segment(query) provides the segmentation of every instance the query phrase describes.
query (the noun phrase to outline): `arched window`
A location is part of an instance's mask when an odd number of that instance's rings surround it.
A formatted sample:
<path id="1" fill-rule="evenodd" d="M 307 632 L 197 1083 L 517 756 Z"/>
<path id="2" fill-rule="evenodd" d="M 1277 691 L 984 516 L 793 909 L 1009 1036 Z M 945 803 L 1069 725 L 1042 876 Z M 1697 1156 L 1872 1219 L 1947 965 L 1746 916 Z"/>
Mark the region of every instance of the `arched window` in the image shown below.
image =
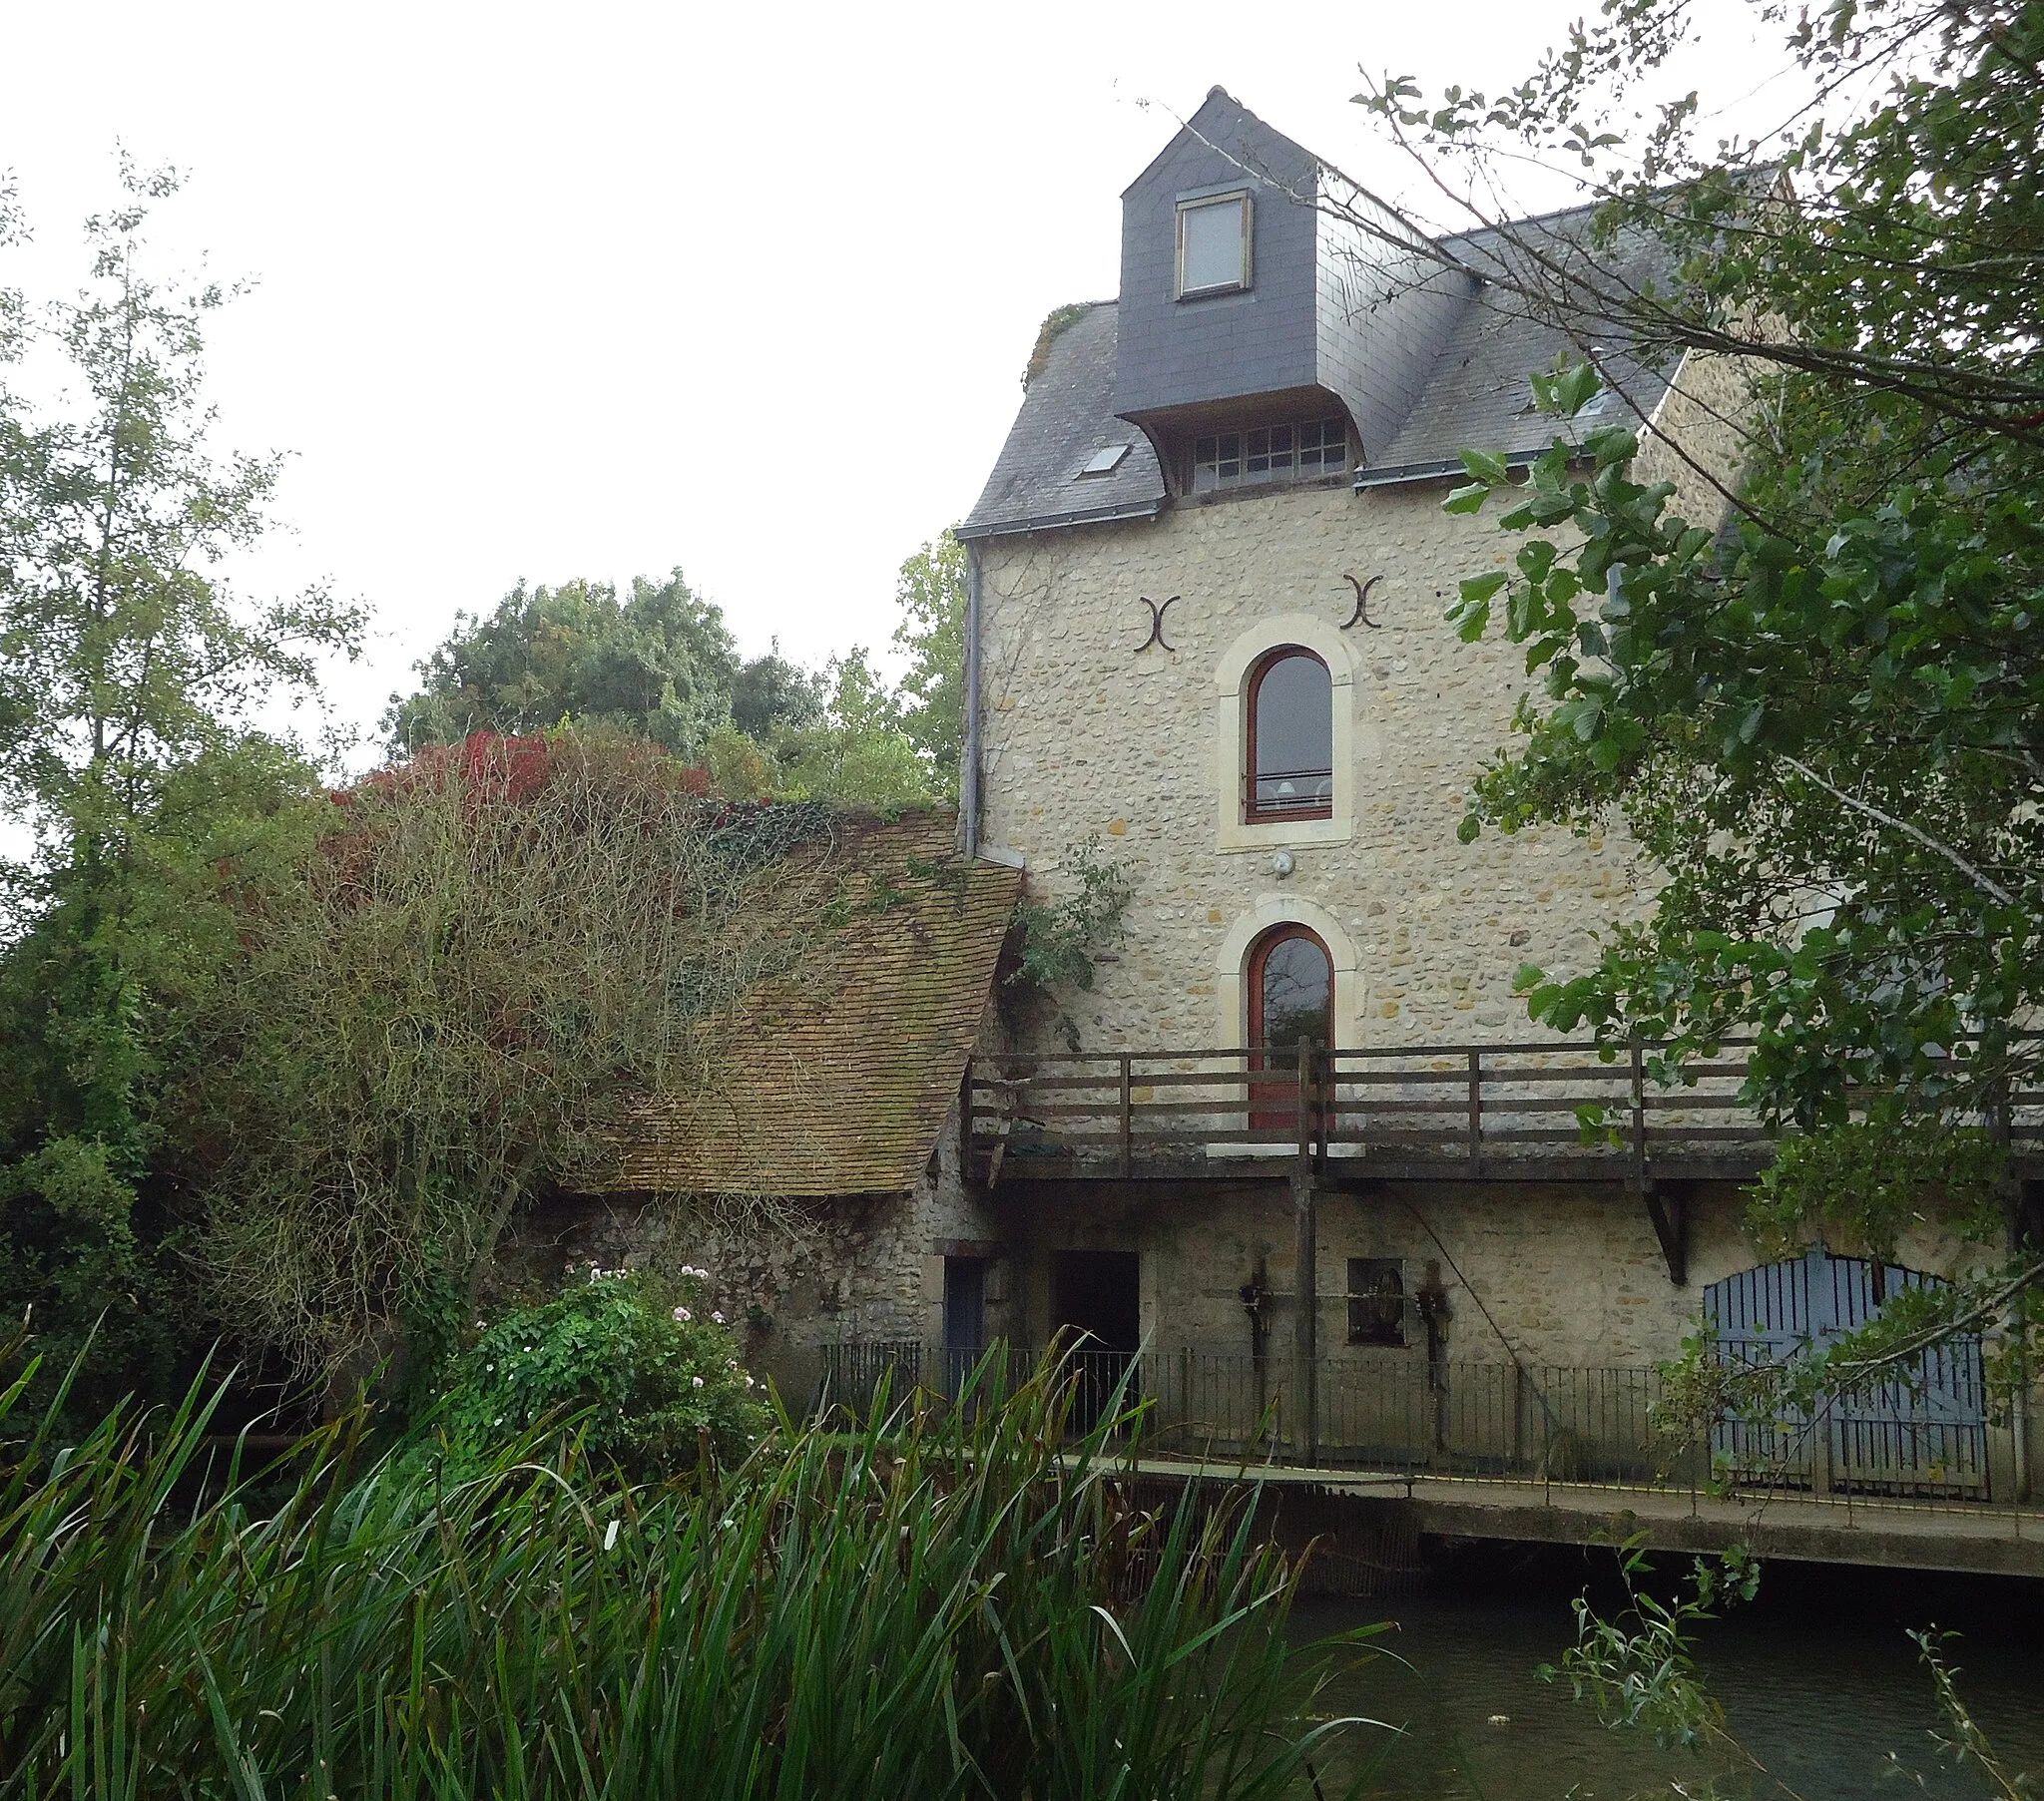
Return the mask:
<path id="1" fill-rule="evenodd" d="M 1302 925 L 1290 924 L 1276 928 L 1258 940 L 1249 957 L 1249 1044 L 1254 1048 L 1289 1051 L 1305 1038 L 1322 1047 L 1328 1046 L 1332 1012 L 1332 964 L 1327 949 L 1317 935 Z"/>
<path id="2" fill-rule="evenodd" d="M 1332 810 L 1332 686 L 1328 669 L 1319 657 L 1295 645 L 1271 651 L 1254 669 L 1247 689 L 1245 819 L 1328 819 Z"/>
<path id="3" fill-rule="evenodd" d="M 1296 1049 L 1305 1040 L 1321 1048 L 1330 1045 L 1333 1013 L 1333 973 L 1330 955 L 1320 938 L 1303 925 L 1291 924 L 1275 928 L 1253 944 L 1247 962 L 1252 1127 L 1278 1128 L 1290 1124 L 1296 1113 L 1297 1072 Z"/>

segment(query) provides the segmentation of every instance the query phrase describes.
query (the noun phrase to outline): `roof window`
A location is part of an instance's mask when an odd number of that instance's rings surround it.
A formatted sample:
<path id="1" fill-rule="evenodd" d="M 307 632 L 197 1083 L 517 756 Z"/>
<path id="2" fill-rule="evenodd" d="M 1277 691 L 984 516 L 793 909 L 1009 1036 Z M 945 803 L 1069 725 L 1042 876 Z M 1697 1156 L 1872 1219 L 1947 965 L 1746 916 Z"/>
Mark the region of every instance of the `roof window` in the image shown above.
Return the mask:
<path id="1" fill-rule="evenodd" d="M 1177 297 L 1185 299 L 1250 288 L 1253 277 L 1253 228 L 1251 196 L 1247 191 L 1182 201 L 1177 206 Z"/>
<path id="2" fill-rule="evenodd" d="M 1078 473 L 1077 479 L 1106 476 L 1114 472 L 1125 458 L 1131 447 L 1127 441 L 1104 446 L 1095 452 Z"/>

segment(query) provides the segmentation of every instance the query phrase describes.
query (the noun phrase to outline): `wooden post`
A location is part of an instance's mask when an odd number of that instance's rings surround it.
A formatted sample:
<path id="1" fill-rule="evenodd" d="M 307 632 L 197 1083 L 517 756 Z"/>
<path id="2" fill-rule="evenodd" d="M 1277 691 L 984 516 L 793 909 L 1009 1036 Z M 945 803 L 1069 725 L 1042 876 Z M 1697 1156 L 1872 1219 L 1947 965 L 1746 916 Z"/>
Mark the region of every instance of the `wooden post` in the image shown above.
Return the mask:
<path id="1" fill-rule="evenodd" d="M 1296 1243 L 1296 1328 L 1294 1352 L 1294 1384 L 1296 1419 L 1293 1438 L 1294 1456 L 1307 1467 L 1316 1466 L 1318 1449 L 1317 1370 L 1317 1229 L 1316 1188 L 1309 1164 L 1301 1163 L 1291 1177 Z"/>
<path id="2" fill-rule="evenodd" d="M 1633 1174 L 1642 1191 L 1645 1187 L 1647 1153 L 1644 1100 L 1644 1076 L 1643 1043 L 1636 1032 L 1630 1040 L 1631 1068 L 1632 1139 Z"/>
<path id="3" fill-rule="evenodd" d="M 1317 1361 L 1317 1199 L 1312 1167 L 1311 1099 L 1313 1048 L 1308 1039 L 1297 1045 L 1297 1155 L 1291 1183 L 1294 1212 L 1297 1304 L 1294 1383 L 1298 1423 L 1294 1435 L 1295 1455 L 1309 1468 L 1317 1463 L 1318 1416 L 1316 1390 Z"/>
<path id="4" fill-rule="evenodd" d="M 1120 1172 L 1125 1179 L 1132 1174 L 1132 1106 L 1131 1053 L 1122 1053 L 1119 1062 Z"/>
<path id="5" fill-rule="evenodd" d="M 1467 1094 L 1467 1149 L 1470 1175 L 1474 1176 L 1480 1173 L 1482 1147 L 1481 1136 L 1481 1053 L 1472 1048 L 1467 1054 L 1468 1077 Z"/>

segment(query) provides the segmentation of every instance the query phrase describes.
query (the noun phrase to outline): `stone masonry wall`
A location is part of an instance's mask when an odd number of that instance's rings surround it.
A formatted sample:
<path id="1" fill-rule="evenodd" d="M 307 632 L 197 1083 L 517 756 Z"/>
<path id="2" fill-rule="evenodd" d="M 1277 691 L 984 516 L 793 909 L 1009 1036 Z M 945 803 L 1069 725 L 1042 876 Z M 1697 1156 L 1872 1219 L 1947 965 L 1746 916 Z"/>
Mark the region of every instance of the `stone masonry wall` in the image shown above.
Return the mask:
<path id="1" fill-rule="evenodd" d="M 1568 968 L 1588 962 L 1597 929 L 1644 906 L 1652 881 L 1622 836 L 1579 838 L 1551 828 L 1457 844 L 1469 776 L 1504 742 L 1524 677 L 1521 654 L 1495 639 L 1464 647 L 1441 619 L 1461 577 L 1504 564 L 1515 547 L 1490 520 L 1444 516 L 1439 483 L 1353 493 L 1337 484 L 1272 489 L 1179 506 L 1158 520 L 992 541 L 985 556 L 985 842 L 1022 853 L 1036 883 L 1055 891 L 1059 861 L 1091 836 L 1128 865 L 1136 885 L 1127 950 L 1101 973 L 1078 1018 L 1090 1046 L 1240 1045 L 1243 1024 L 1228 976 L 1252 927 L 1289 917 L 1314 926 L 1355 973 L 1335 1026 L 1337 1044 L 1360 1047 L 1524 1037 L 1528 1029 L 1510 988 L 1521 961 Z M 1328 660 L 1351 724 L 1352 757 L 1334 778 L 1353 818 L 1343 842 L 1311 842 L 1312 830 L 1287 822 L 1241 827 L 1242 847 L 1223 847 L 1216 814 L 1236 804 L 1236 772 L 1217 766 L 1242 702 L 1216 692 L 1231 651 L 1261 635 L 1274 645 L 1303 641 Z M 1173 650 L 1138 650 L 1149 624 L 1141 599 L 1175 596 L 1164 631 Z M 1346 573 L 1369 583 L 1371 628 L 1339 629 L 1354 605 Z M 1289 849 L 1294 872 L 1279 880 L 1271 856 Z"/>
<path id="2" fill-rule="evenodd" d="M 1409 1298 L 1433 1268 L 1450 1308 L 1445 1354 L 1450 1361 L 1600 1368 L 1644 1366 L 1674 1355 L 1700 1315 L 1704 1286 L 1753 1265 L 1760 1256 L 1741 1228 L 1745 1197 L 1732 1182 L 1701 1187 L 1693 1200 L 1687 1285 L 1673 1284 L 1643 1202 L 1616 1184 L 1512 1183 L 1392 1182 L 1365 1193 L 1321 1190 L 1317 1247 L 1318 1336 L 1323 1355 L 1337 1365 L 1405 1354 L 1345 1344 L 1346 1259 L 1397 1259 Z M 1006 1198 L 1017 1255 L 1017 1319 L 1030 1343 L 1045 1343 L 1058 1325 L 1053 1262 L 1063 1250 L 1138 1250 L 1142 1255 L 1143 1328 L 1153 1346 L 1249 1351 L 1249 1333 L 1239 1291 L 1261 1269 L 1276 1298 L 1271 1316 L 1274 1356 L 1290 1357 L 1297 1302 L 1294 1221 L 1286 1184 L 1269 1180 L 1218 1191 L 1193 1184 L 1165 1198 L 1098 1183 L 1081 1195 L 1017 1185 Z M 1940 1268 L 1962 1258 L 1964 1246 L 1934 1227 L 1908 1235 L 1898 1253 L 1910 1267 Z"/>
<path id="3" fill-rule="evenodd" d="M 1059 861 L 1092 836 L 1128 864 L 1137 884 L 1127 952 L 1103 971 L 1079 1021 L 1099 1046 L 1241 1044 L 1240 956 L 1259 929 L 1288 918 L 1321 930 L 1338 965 L 1336 1043 L 1356 1047 L 1523 1038 L 1529 1030 L 1510 987 L 1521 962 L 1572 970 L 1592 960 L 1597 933 L 1648 908 L 1656 880 L 1621 829 L 1577 838 L 1554 827 L 1457 844 L 1468 780 L 1510 738 L 1513 709 L 1529 685 L 1521 654 L 1496 634 L 1465 647 L 1443 621 L 1461 578 L 1507 565 L 1521 540 L 1496 530 L 1495 508 L 1473 518 L 1443 513 L 1447 481 L 1354 491 L 1344 481 L 1239 490 L 1179 502 L 1159 519 L 994 539 L 984 548 L 985 842 L 1022 855 L 1038 888 L 1056 891 Z M 1326 659 L 1336 681 L 1336 819 L 1328 824 L 1240 823 L 1241 675 L 1252 653 L 1300 642 Z M 1744 460 L 1742 420 L 1753 416 L 1752 371 L 1737 359 L 1696 357 L 1686 363 L 1643 442 L 1638 478 L 1676 484 L 1675 509 L 1696 522 L 1722 518 L 1728 503 L 1709 471 L 1728 479 Z M 1341 630 L 1354 605 L 1348 575 L 1370 584 L 1369 625 Z M 1172 597 L 1160 646 L 1141 650 L 1153 603 Z M 1278 878 L 1271 858 L 1287 849 L 1293 872 Z"/>
<path id="4" fill-rule="evenodd" d="M 735 1324 L 743 1325 L 747 1366 L 772 1379 L 789 1406 L 799 1412 L 815 1394 L 827 1344 L 887 1341 L 941 1342 L 946 1255 L 1000 1257 L 1000 1223 L 990 1202 L 968 1190 L 959 1173 L 955 1110 L 937 1146 L 936 1165 L 906 1194 L 745 1206 L 667 1197 L 563 1197 L 542 1208 L 523 1228 L 512 1262 L 527 1283 L 551 1290 L 569 1270 L 594 1258 L 603 1267 L 705 1268 L 711 1273 L 708 1300 Z M 1019 1338 L 1022 1324 L 1009 1310 L 1006 1268 L 996 1261 L 988 1286 L 986 1321 L 990 1337 Z"/>

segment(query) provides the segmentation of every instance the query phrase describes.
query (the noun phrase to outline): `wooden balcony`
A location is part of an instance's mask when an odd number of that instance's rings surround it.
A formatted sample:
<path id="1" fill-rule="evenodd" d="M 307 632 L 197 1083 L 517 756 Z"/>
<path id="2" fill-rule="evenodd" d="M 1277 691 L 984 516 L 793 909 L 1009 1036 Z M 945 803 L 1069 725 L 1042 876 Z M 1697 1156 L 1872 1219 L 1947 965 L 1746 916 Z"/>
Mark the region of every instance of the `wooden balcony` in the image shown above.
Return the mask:
<path id="1" fill-rule="evenodd" d="M 1678 1087 L 1653 1081 L 1653 1045 L 1616 1051 L 1551 1042 L 1325 1051 L 1189 1050 L 975 1058 L 967 1068 L 962 1127 L 969 1168 L 988 1187 L 1016 1180 L 1268 1177 L 1304 1164 L 1328 1185 L 1388 1179 L 1501 1180 L 1613 1180 L 1644 1189 L 1658 1183 L 1751 1178 L 1771 1160 L 1777 1136 L 1741 1099 L 1750 1042 L 1727 1043 L 1716 1058 L 1691 1063 Z M 2015 1095 L 2001 1120 L 2021 1173 L 2044 1175 L 2044 1090 Z"/>

